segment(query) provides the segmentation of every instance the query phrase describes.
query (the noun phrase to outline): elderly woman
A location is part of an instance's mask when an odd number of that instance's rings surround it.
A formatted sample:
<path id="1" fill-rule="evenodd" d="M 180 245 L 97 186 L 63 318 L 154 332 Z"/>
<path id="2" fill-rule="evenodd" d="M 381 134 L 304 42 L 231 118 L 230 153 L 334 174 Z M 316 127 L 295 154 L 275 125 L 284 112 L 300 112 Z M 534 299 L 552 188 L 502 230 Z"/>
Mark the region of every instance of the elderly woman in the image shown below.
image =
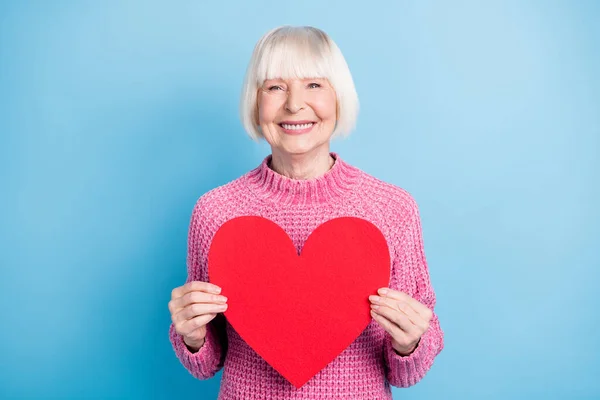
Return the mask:
<path id="1" fill-rule="evenodd" d="M 240 177 L 201 196 L 193 209 L 188 237 L 187 282 L 173 290 L 169 308 L 172 315 L 170 339 L 178 359 L 195 378 L 208 380 L 224 366 L 219 399 L 392 399 L 390 386 L 409 387 L 423 378 L 443 348 L 443 332 L 434 311 L 435 294 L 431 285 L 423 247 L 420 218 L 416 202 L 406 190 L 380 180 L 347 163 L 336 153 L 330 151 L 330 139 L 348 134 L 354 127 L 359 105 L 352 77 L 341 51 L 327 34 L 317 28 L 283 26 L 266 33 L 257 43 L 248 67 L 241 97 L 241 118 L 245 129 L 254 140 L 265 139 L 272 151 L 257 167 Z M 350 216 L 368 220 L 379 228 L 392 251 L 389 287 L 383 287 L 370 297 L 372 319 L 366 329 L 334 360 L 299 388 L 292 385 L 254 351 L 235 331 L 222 314 L 227 308 L 227 300 L 216 285 L 209 283 L 207 255 L 213 237 L 220 226 L 230 219 L 245 215 L 261 216 L 275 222 L 288 234 L 297 249 L 301 249 L 311 232 L 324 222 L 337 217 Z"/>

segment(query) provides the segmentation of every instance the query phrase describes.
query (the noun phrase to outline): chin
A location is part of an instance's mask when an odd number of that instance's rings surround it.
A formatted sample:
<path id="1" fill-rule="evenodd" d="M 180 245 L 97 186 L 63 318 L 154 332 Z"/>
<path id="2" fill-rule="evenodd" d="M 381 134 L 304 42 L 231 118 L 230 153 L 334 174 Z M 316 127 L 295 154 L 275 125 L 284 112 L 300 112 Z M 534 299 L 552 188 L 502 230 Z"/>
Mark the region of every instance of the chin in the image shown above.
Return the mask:
<path id="1" fill-rule="evenodd" d="M 279 149 L 283 152 L 289 154 L 296 154 L 294 155 L 304 154 L 309 152 L 314 149 L 310 147 L 292 147 L 294 148 L 289 148 Z"/>
<path id="2" fill-rule="evenodd" d="M 322 143 L 307 143 L 303 144 L 291 144 L 287 146 L 283 146 L 280 150 L 290 154 L 305 154 L 317 149 L 324 145 Z"/>

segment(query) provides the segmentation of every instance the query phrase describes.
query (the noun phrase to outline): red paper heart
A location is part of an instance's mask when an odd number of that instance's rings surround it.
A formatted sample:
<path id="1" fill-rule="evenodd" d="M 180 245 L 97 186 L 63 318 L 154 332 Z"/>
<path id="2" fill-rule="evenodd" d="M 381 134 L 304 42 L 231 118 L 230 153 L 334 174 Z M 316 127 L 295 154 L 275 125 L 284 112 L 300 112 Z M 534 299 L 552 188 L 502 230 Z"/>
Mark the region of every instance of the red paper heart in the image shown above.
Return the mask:
<path id="1" fill-rule="evenodd" d="M 228 308 L 224 314 L 228 321 L 248 345 L 298 389 L 340 354 L 362 333 L 371 320 L 369 295 L 376 294 L 377 288 L 388 286 L 390 273 L 390 254 L 385 238 L 376 226 L 363 219 L 351 217 L 336 218 L 322 224 L 311 233 L 299 255 L 289 237 L 281 227 L 266 218 L 254 216 L 243 216 L 229 220 L 221 226 L 213 238 L 208 256 L 210 281 L 222 288 L 222 294 L 228 297 Z"/>

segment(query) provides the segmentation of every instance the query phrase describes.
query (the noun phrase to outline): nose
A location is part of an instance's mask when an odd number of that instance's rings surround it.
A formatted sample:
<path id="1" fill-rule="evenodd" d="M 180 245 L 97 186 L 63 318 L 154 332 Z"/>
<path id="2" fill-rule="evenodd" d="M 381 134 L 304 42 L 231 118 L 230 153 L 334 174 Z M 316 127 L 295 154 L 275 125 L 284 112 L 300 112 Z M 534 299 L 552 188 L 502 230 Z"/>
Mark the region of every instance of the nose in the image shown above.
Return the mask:
<path id="1" fill-rule="evenodd" d="M 302 91 L 291 86 L 288 91 L 285 107 L 288 111 L 292 113 L 296 113 L 302 109 L 304 105 L 304 99 L 303 101 Z"/>

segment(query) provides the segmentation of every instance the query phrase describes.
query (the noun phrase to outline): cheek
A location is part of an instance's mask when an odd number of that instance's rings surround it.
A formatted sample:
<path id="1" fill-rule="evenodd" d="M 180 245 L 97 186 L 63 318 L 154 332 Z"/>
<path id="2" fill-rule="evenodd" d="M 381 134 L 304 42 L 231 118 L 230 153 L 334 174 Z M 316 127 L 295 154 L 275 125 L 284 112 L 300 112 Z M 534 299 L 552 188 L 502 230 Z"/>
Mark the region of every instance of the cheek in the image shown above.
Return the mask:
<path id="1" fill-rule="evenodd" d="M 259 123 L 269 123 L 273 121 L 277 115 L 277 111 L 280 107 L 278 99 L 268 96 L 262 96 L 258 103 L 258 115 Z"/>
<path id="2" fill-rule="evenodd" d="M 313 103 L 313 107 L 315 112 L 320 119 L 325 120 L 336 120 L 336 107 L 337 105 L 335 96 L 322 96 L 315 99 Z"/>

